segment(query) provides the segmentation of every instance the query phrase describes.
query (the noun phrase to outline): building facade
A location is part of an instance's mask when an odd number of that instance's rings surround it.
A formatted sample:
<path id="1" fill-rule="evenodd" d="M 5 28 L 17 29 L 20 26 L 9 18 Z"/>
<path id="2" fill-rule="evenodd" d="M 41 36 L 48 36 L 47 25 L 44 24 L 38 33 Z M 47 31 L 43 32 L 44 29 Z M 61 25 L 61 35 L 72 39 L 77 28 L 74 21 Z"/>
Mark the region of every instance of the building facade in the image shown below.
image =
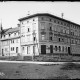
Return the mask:
<path id="1" fill-rule="evenodd" d="M 0 41 L 1 41 L 1 50 L 2 56 L 17 56 L 20 52 L 20 27 L 18 27 L 14 28 L 4 29 L 3 32 L 2 37 Z"/>
<path id="2" fill-rule="evenodd" d="M 46 13 L 41 13 L 43 14 L 37 14 L 31 15 L 27 17 L 21 18 L 19 19 L 20 23 L 21 40 L 21 45 L 22 51 L 21 49 L 22 53 L 21 51 L 22 54 L 27 56 L 28 55 L 32 55 L 47 54 L 80 54 L 79 51 L 80 53 L 80 25 L 77 24 L 59 17 Z"/>
<path id="3" fill-rule="evenodd" d="M 80 25 L 77 24 L 68 20 L 66 20 L 62 18 L 55 16 L 51 14 L 45 13 L 37 13 L 39 14 L 30 15 L 26 17 L 25 17 L 19 19 L 20 23 L 21 24 L 17 26 L 19 27 L 14 28 L 4 29 L 2 34 L 1 34 L 2 36 L 0 40 L 1 44 L 1 52 L 2 56 L 17 56 L 19 54 L 23 56 L 35 56 L 50 54 L 80 54 Z"/>

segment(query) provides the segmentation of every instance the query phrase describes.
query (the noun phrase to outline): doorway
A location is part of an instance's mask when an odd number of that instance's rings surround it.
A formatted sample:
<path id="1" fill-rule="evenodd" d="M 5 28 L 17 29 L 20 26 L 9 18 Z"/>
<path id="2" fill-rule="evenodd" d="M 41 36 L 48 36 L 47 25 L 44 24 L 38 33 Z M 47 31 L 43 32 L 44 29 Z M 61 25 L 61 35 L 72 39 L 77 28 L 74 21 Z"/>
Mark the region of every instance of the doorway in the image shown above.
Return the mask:
<path id="1" fill-rule="evenodd" d="M 70 47 L 68 47 L 68 54 L 70 55 L 71 54 Z"/>
<path id="2" fill-rule="evenodd" d="M 50 53 L 53 53 L 53 45 L 50 45 Z"/>
<path id="3" fill-rule="evenodd" d="M 18 47 L 16 47 L 16 53 L 18 53 Z"/>
<path id="4" fill-rule="evenodd" d="M 46 54 L 46 45 L 41 45 L 41 54 Z"/>

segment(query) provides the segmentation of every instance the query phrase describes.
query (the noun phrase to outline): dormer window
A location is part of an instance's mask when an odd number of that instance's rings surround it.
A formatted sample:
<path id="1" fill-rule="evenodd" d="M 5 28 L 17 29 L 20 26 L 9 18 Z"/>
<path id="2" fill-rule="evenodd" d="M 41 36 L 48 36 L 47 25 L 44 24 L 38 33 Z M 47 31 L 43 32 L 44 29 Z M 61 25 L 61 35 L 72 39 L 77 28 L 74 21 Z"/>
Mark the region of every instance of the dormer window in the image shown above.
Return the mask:
<path id="1" fill-rule="evenodd" d="M 12 34 L 9 34 L 9 38 L 10 36 Z"/>
<path id="2" fill-rule="evenodd" d="M 13 34 L 16 35 L 16 33 Z"/>
<path id="3" fill-rule="evenodd" d="M 32 20 L 35 21 L 35 19 Z"/>
<path id="4" fill-rule="evenodd" d="M 5 35 L 4 36 L 5 38 Z"/>

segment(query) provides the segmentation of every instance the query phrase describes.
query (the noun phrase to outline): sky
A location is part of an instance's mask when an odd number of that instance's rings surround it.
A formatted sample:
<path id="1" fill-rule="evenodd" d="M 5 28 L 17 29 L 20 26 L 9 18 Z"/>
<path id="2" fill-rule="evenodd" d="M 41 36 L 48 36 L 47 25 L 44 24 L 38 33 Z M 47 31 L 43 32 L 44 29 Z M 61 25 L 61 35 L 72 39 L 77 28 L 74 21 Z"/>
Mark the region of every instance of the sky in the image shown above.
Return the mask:
<path id="1" fill-rule="evenodd" d="M 41 2 L 37 1 L 8 1 L 4 2 L 0 2 L 0 23 L 2 22 L 3 29 L 9 28 L 11 27 L 13 28 L 18 26 L 16 25 L 20 22 L 17 20 L 23 17 L 27 16 L 28 12 L 29 12 L 30 15 L 37 13 L 49 13 L 59 17 L 61 17 L 61 13 L 65 13 L 64 14 L 63 18 L 76 23 L 79 24 L 80 24 L 80 2 L 70 2 L 62 1 L 64 2 L 60 1 L 61 2 L 57 1 L 58 2 L 54 1 L 56 2 L 46 1 L 39 1 Z"/>

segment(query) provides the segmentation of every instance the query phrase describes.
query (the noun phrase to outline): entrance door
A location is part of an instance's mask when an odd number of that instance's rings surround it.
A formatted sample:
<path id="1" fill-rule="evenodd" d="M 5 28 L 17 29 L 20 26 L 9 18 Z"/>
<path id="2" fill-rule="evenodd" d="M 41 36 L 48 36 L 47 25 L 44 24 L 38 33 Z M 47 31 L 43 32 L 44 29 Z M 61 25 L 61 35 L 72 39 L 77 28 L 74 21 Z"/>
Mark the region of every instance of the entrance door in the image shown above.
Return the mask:
<path id="1" fill-rule="evenodd" d="M 2 48 L 2 56 L 4 56 L 4 50 Z"/>
<path id="2" fill-rule="evenodd" d="M 16 47 L 16 53 L 18 53 L 18 47 Z"/>
<path id="3" fill-rule="evenodd" d="M 53 53 L 53 45 L 50 45 L 50 53 Z"/>
<path id="4" fill-rule="evenodd" d="M 70 55 L 71 54 L 70 49 L 70 47 L 68 47 L 68 54 Z"/>
<path id="5" fill-rule="evenodd" d="M 41 54 L 46 54 L 46 45 L 41 45 Z"/>

